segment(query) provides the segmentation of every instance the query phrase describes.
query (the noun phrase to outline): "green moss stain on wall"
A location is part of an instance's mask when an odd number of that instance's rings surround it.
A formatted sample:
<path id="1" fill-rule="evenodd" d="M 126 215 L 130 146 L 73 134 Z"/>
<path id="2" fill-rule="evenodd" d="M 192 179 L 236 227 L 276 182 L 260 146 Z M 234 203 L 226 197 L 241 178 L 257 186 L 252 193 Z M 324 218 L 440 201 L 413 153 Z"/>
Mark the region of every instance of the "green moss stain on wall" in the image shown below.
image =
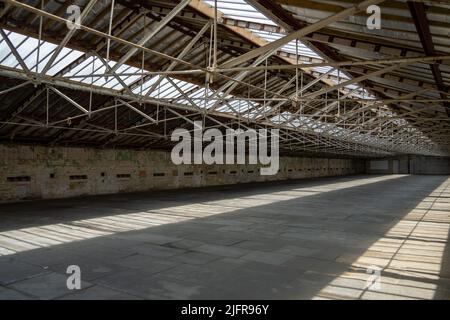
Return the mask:
<path id="1" fill-rule="evenodd" d="M 36 152 L 39 152 L 38 159 L 42 159 L 47 165 L 48 166 L 63 166 L 65 161 L 64 150 L 65 149 L 59 148 L 51 148 L 47 149 L 40 149 Z"/>
<path id="2" fill-rule="evenodd" d="M 132 161 L 134 157 L 133 156 L 133 152 L 129 150 L 117 150 L 117 154 L 116 159 L 119 161 Z"/>
<path id="3" fill-rule="evenodd" d="M 63 150 L 60 148 L 52 148 L 48 150 L 47 156 L 49 161 L 55 161 L 62 160 L 64 156 Z"/>

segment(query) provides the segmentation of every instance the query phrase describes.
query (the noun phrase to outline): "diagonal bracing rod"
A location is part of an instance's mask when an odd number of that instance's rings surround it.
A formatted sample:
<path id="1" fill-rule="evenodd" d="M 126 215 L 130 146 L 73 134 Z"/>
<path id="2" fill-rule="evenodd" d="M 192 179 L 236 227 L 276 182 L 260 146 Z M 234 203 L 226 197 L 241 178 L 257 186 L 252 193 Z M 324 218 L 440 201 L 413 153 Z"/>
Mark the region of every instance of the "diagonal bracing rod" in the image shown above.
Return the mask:
<path id="1" fill-rule="evenodd" d="M 183 0 L 167 15 L 163 19 L 157 23 L 151 32 L 146 35 L 139 41 L 138 46 L 144 46 L 151 39 L 162 29 L 181 11 L 189 4 L 191 0 Z M 134 47 L 127 52 L 113 67 L 110 71 L 114 72 L 122 65 L 128 61 L 131 57 L 137 53 L 138 49 Z"/>
<path id="2" fill-rule="evenodd" d="M 299 30 L 293 32 L 285 36 L 262 47 L 260 47 L 229 61 L 221 66 L 223 68 L 228 68 L 239 65 L 249 60 L 257 57 L 269 51 L 275 50 L 293 40 L 298 39 L 322 28 L 334 22 L 336 22 L 366 9 L 368 6 L 381 3 L 385 0 L 366 0 L 358 4 L 344 10 L 328 17 L 308 26 Z"/>

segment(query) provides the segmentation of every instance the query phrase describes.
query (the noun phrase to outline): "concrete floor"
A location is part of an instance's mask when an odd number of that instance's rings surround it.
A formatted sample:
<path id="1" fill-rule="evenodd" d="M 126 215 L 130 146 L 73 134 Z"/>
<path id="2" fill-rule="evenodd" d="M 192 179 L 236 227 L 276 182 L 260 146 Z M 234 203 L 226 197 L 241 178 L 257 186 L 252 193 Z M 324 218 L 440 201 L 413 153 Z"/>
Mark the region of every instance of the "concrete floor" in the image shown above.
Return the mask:
<path id="1" fill-rule="evenodd" d="M 450 260 L 448 243 L 450 216 L 450 178 L 446 176 L 420 176 L 390 175 L 386 176 L 358 176 L 198 189 L 34 202 L 0 205 L 0 299 L 286 299 L 450 299 Z M 67 265 L 77 265 L 81 267 L 82 290 L 69 291 L 66 286 Z M 378 266 L 381 270 L 379 281 L 370 282 Z"/>

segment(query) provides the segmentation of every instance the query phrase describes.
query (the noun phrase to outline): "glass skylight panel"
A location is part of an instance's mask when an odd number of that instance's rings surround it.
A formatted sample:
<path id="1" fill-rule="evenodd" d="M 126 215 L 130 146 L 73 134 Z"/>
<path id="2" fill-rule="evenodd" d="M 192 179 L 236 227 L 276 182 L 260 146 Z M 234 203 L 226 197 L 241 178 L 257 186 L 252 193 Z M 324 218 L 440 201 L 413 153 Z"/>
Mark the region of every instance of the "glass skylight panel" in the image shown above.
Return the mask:
<path id="1" fill-rule="evenodd" d="M 18 62 L 7 45 L 6 41 L 2 41 L 8 53 L 4 56 L 0 62 L 0 64 L 10 67 L 14 67 L 17 66 Z M 17 47 L 15 48 L 19 47 L 26 41 L 27 37 L 20 34 L 15 33 L 4 30 L 10 41 L 12 43 Z M 21 69 L 20 65 L 19 68 Z"/>
<path id="2" fill-rule="evenodd" d="M 98 86 L 100 86 L 106 82 L 103 77 L 99 76 L 93 77 L 89 76 L 89 74 L 104 74 L 106 69 L 102 62 L 98 59 L 94 59 L 92 64 L 89 65 L 85 67 L 79 75 L 81 76 L 86 74 L 86 78 L 75 78 L 76 81 L 80 81 L 89 84 L 94 84 Z"/>
<path id="3" fill-rule="evenodd" d="M 284 122 L 288 120 L 292 115 L 292 113 L 288 112 L 283 112 L 283 113 L 276 115 L 269 120 L 276 124 L 279 124 Z"/>
<path id="4" fill-rule="evenodd" d="M 200 107 L 209 109 L 210 108 L 216 103 L 217 99 L 217 96 L 213 99 L 203 100 L 205 97 L 205 88 L 199 88 L 199 89 L 190 94 L 189 97 L 195 99 L 193 99 Z M 210 97 L 214 94 L 214 90 L 208 89 L 206 93 L 206 97 Z M 195 98 L 201 98 L 196 100 Z M 218 96 L 220 97 L 219 93 Z"/>
<path id="5" fill-rule="evenodd" d="M 106 69 L 103 63 L 98 58 L 94 57 L 92 63 L 88 65 L 81 71 L 79 75 L 85 75 L 87 76 L 80 81 L 84 82 L 87 79 L 91 80 L 89 79 L 93 78 L 88 75 L 95 74 L 104 74 Z M 96 77 L 96 80 L 93 81 L 95 82 L 97 81 L 99 77 Z"/>
<path id="6" fill-rule="evenodd" d="M 226 103 L 223 103 L 222 106 L 219 107 L 215 110 L 222 112 L 235 112 L 239 113 L 243 112 L 242 108 L 239 111 L 241 101 L 240 101 L 232 99 L 231 100 L 227 100 Z M 242 102 L 241 105 L 242 106 Z"/>
<path id="7" fill-rule="evenodd" d="M 339 83 L 347 81 L 350 79 L 344 72 L 340 71 L 340 73 L 338 69 L 336 69 L 329 74 L 335 77 L 339 77 L 340 79 Z M 320 67 L 315 67 L 313 68 L 314 70 L 323 74 L 329 72 L 334 67 L 327 66 L 324 66 Z M 334 81 L 337 82 L 339 81 Z"/>
<path id="8" fill-rule="evenodd" d="M 159 83 L 158 87 L 154 89 L 152 93 L 150 93 L 150 97 L 157 98 L 163 98 L 167 99 L 183 97 L 179 91 L 168 79 L 168 76 Z M 196 87 L 196 85 L 183 81 L 170 78 L 171 81 L 177 85 L 182 92 L 186 93 Z M 151 86 L 157 81 L 158 77 L 154 77 L 144 84 L 142 88 L 143 94 L 145 95 Z M 139 86 L 132 91 L 135 93 L 140 93 L 141 87 Z"/>
<path id="9" fill-rule="evenodd" d="M 120 82 L 115 78 L 117 77 L 108 77 L 108 81 L 103 85 L 103 87 L 117 90 L 121 90 L 123 87 Z"/>
<path id="10" fill-rule="evenodd" d="M 8 47 L 7 46 L 6 42 L 2 39 L 0 41 L 0 61 L 2 61 L 10 52 Z M 1 35 L 0 37 L 1 39 Z"/>
<path id="11" fill-rule="evenodd" d="M 260 106 L 255 109 L 257 111 L 256 114 L 257 114 L 256 119 L 258 119 L 265 116 L 272 111 L 272 108 L 269 106 L 268 105 L 264 106 L 260 104 L 258 105 Z"/>
<path id="12" fill-rule="evenodd" d="M 51 57 L 56 45 L 43 41 L 30 37 L 28 37 L 12 32 L 5 31 L 8 37 L 15 47 L 18 53 L 22 58 L 29 69 L 33 71 L 39 71 L 42 70 Z M 46 73 L 49 75 L 53 75 L 68 64 L 82 55 L 82 52 L 66 48 L 63 48 L 60 54 L 55 61 L 53 67 Z M 23 69 L 14 56 L 4 40 L 2 39 L 0 47 L 1 52 L 0 57 L 0 64 L 19 69 Z M 38 63 L 38 69 L 36 70 L 36 66 Z M 39 62 L 37 60 L 39 56 Z"/>
<path id="13" fill-rule="evenodd" d="M 155 76 L 151 78 L 143 83 L 142 86 L 140 85 L 133 89 L 132 92 L 136 94 L 140 94 L 142 91 L 142 95 L 146 95 L 148 91 L 152 86 L 159 78 L 158 76 Z M 155 91 L 158 93 L 158 92 L 156 89 Z"/>
<path id="14" fill-rule="evenodd" d="M 246 111 L 252 107 L 254 106 L 247 101 L 239 100 L 233 100 L 229 102 L 229 106 L 230 104 L 237 112 L 241 113 Z"/>
<path id="15" fill-rule="evenodd" d="M 167 91 L 166 90 L 164 98 L 176 98 L 180 96 L 180 92 L 179 91 L 171 82 L 169 85 L 171 85 Z M 174 83 L 176 84 L 175 81 Z"/>
<path id="16" fill-rule="evenodd" d="M 94 57 L 91 56 L 67 72 L 64 76 L 68 77 L 82 75 L 88 75 L 93 72 L 92 67 L 92 62 L 93 64 Z"/>
<path id="17" fill-rule="evenodd" d="M 229 104 L 223 104 L 222 106 L 217 108 L 216 111 L 223 112 L 230 112 L 233 110 L 227 105 Z"/>
<path id="18" fill-rule="evenodd" d="M 161 93 L 160 97 L 163 98 L 173 98 L 178 96 L 179 94 L 175 87 L 167 80 L 167 78 L 163 80 L 160 87 L 161 87 L 160 93 Z"/>
<path id="19" fill-rule="evenodd" d="M 224 1 L 217 0 L 217 9 L 228 17 L 238 20 L 243 20 L 253 22 L 268 24 L 276 26 L 276 24 L 243 0 L 222 0 Z M 214 0 L 205 0 L 203 1 L 212 7 L 216 6 Z"/>
<path id="20" fill-rule="evenodd" d="M 217 5 L 218 11 L 222 12 L 226 16 L 233 19 L 270 25 L 277 26 L 277 24 L 268 18 L 244 0 L 229 0 L 225 1 L 217 1 Z M 252 32 L 270 42 L 274 41 L 285 36 L 284 34 L 278 33 L 274 33 L 258 30 L 252 30 Z M 298 53 L 301 55 L 317 58 L 322 58 L 306 46 L 300 41 L 298 41 Z M 296 41 L 294 40 L 282 47 L 280 50 L 296 54 Z M 214 7 L 214 1 L 210 0 L 205 0 L 206 3 L 213 7 Z"/>
<path id="21" fill-rule="evenodd" d="M 256 9 L 243 0 L 225 0 L 223 1 L 217 1 L 217 9 L 227 17 L 250 22 L 258 22 L 264 24 L 273 25 L 277 26 L 277 24 L 265 16 Z M 300 41 L 293 40 L 280 48 L 280 50 L 290 53 L 303 56 L 322 59 L 323 58 Z M 267 41 L 272 42 L 285 36 L 285 34 L 258 30 L 251 30 L 251 31 Z M 331 80 L 337 84 L 350 79 L 350 77 L 343 72 L 339 72 L 336 70 L 330 74 L 341 79 L 337 80 Z M 318 73 L 323 74 L 329 71 L 332 67 L 316 67 L 312 69 Z M 216 4 L 213 0 L 203 0 L 212 7 Z"/>
<path id="22" fill-rule="evenodd" d="M 205 100 L 205 88 L 200 88 L 199 86 L 199 89 L 191 93 L 189 96 L 199 107 L 204 108 L 210 109 L 211 108 L 216 104 L 216 102 L 223 98 L 223 94 L 222 93 L 218 93 L 212 98 Z M 206 95 L 206 97 L 210 97 L 214 94 L 216 93 L 216 92 L 210 89 L 209 90 Z"/>
<path id="23" fill-rule="evenodd" d="M 119 76 L 122 81 L 127 85 L 131 85 L 133 83 L 137 81 L 142 78 L 141 77 L 142 69 L 139 69 L 135 67 L 126 65 L 122 65 L 116 72 Z M 121 73 L 128 74 L 132 74 L 134 73 L 136 75 L 126 75 L 122 76 L 120 75 Z M 122 67 L 124 67 L 123 71 Z"/>
<path id="24" fill-rule="evenodd" d="M 11 54 L 11 52 L 9 48 L 1 35 L 0 36 L 0 63 L 3 62 L 3 61 L 7 56 Z M 9 34 L 7 33 L 9 32 L 5 31 L 6 34 Z"/>
<path id="25" fill-rule="evenodd" d="M 33 38 L 28 37 L 26 40 L 21 43 L 16 49 L 19 55 L 23 58 L 25 58 L 29 56 L 38 46 L 38 40 Z M 18 64 L 13 67 L 18 68 Z M 30 67 L 30 64 L 26 66 Z"/>
<path id="26" fill-rule="evenodd" d="M 4 44 L 9 52 L 0 62 L 0 64 L 10 67 L 16 67 L 18 64 L 18 62 L 14 56 L 11 52 L 5 41 L 4 40 Z M 8 37 L 10 41 L 10 42 L 14 44 L 17 49 L 19 47 L 26 41 L 27 37 L 13 32 L 5 32 Z M 20 65 L 16 68 L 21 69 Z"/>
<path id="27" fill-rule="evenodd" d="M 15 46 L 16 48 L 22 44 L 28 37 L 24 35 L 17 33 L 4 30 L 10 40 Z"/>
<path id="28" fill-rule="evenodd" d="M 196 87 L 196 85 L 180 80 L 176 80 L 174 81 L 181 90 L 187 94 L 191 90 Z"/>
<path id="29" fill-rule="evenodd" d="M 290 124 L 292 127 L 296 127 L 297 128 L 301 126 L 302 124 L 302 122 L 300 120 L 296 119 L 294 119 L 294 120 L 290 122 Z"/>
<path id="30" fill-rule="evenodd" d="M 19 64 L 18 66 L 18 62 L 12 53 L 0 64 L 10 67 L 14 67 L 13 68 L 17 66 L 17 69 L 22 69 L 22 68 Z"/>
<path id="31" fill-rule="evenodd" d="M 166 77 L 151 93 L 149 97 L 167 99 L 175 99 L 176 103 L 190 105 L 191 98 L 198 107 L 211 109 L 214 105 L 217 111 L 226 112 L 236 112 L 247 118 L 262 118 L 272 110 L 272 106 L 238 99 L 231 95 L 224 97 L 222 93 L 216 93 L 209 88 L 206 97 L 212 97 L 205 100 L 205 88 L 186 82 L 170 78 L 179 88 L 179 91 Z M 4 30 L 31 71 L 35 71 L 39 47 L 39 70 L 42 70 L 49 60 L 57 46 L 53 44 Z M 107 71 L 101 60 L 91 56 L 86 59 L 62 76 L 72 78 L 72 80 L 121 91 L 123 87 L 116 76 L 98 76 L 92 77 L 92 74 L 103 74 Z M 327 132 L 336 135 L 351 135 L 352 138 L 366 140 L 374 138 L 370 135 L 364 137 L 360 134 L 332 125 L 316 121 L 308 117 L 294 116 L 288 112 L 271 117 L 271 122 L 296 127 L 303 126 L 308 127 L 320 133 Z M 219 10 L 227 16 L 236 19 L 273 25 L 277 25 L 243 0 L 230 0 L 226 1 L 219 1 Z M 141 85 L 139 82 L 142 70 L 138 68 L 124 64 L 118 68 L 116 72 L 122 81 L 128 85 L 136 83 L 132 93 L 146 95 L 148 91 L 160 77 L 156 76 L 150 78 Z M 47 74 L 53 76 L 82 56 L 83 52 L 67 48 L 63 48 Z M 0 36 L 0 64 L 11 67 L 21 69 L 21 67 L 4 40 Z M 293 54 L 297 52 L 296 44 L 300 55 L 305 57 L 322 58 L 310 49 L 299 40 L 297 45 L 295 39 L 279 49 Z M 365 89 L 356 84 L 352 84 L 345 87 L 348 92 L 357 89 L 352 96 L 368 99 L 375 99 L 375 96 L 371 94 Z M 251 31 L 270 42 L 285 36 L 284 34 L 257 30 Z M 331 73 L 335 78 L 340 77 L 340 82 L 350 79 L 345 73 L 335 70 Z M 313 71 L 323 74 L 328 72 L 333 68 L 326 66 L 322 67 L 314 67 Z M 401 119 L 393 119 L 393 123 L 398 126 L 408 125 L 408 121 Z M 111 67 L 115 65 L 117 61 L 108 61 Z M 207 4 L 214 5 L 214 1 L 208 0 Z M 391 112 L 388 116 L 396 116 Z M 190 99 L 186 99 L 184 95 L 187 95 Z M 226 98 L 226 102 L 219 100 Z M 332 80 L 337 83 L 337 78 Z M 72 77 L 80 75 L 84 77 Z"/>
<path id="32" fill-rule="evenodd" d="M 256 30 L 252 30 L 253 33 L 255 33 L 264 39 L 270 42 L 272 42 L 281 38 L 285 36 L 285 34 L 268 32 L 266 31 Z M 321 58 L 319 55 L 310 49 L 300 41 L 298 41 L 298 52 L 300 56 L 306 56 L 314 58 Z M 279 49 L 283 50 L 281 51 L 290 52 L 288 53 L 296 54 L 297 50 L 296 45 L 296 41 L 294 40 L 288 43 Z"/>
<path id="33" fill-rule="evenodd" d="M 45 42 L 41 42 L 39 48 L 39 62 L 37 63 L 38 52 L 37 48 L 24 60 L 27 65 L 32 71 L 36 71 L 38 72 L 42 70 L 49 60 L 52 54 L 57 46 L 53 44 Z M 36 70 L 36 63 L 38 66 L 38 70 Z"/>
<path id="34" fill-rule="evenodd" d="M 191 98 L 203 98 L 205 95 L 205 89 L 203 88 L 199 88 L 199 89 L 192 93 L 190 95 Z M 208 89 L 207 96 L 212 94 L 213 93 L 209 90 Z"/>
<path id="35" fill-rule="evenodd" d="M 260 119 L 258 118 L 264 117 L 266 113 L 268 113 L 272 110 L 271 107 L 267 106 L 264 107 L 263 105 L 259 104 L 258 104 L 254 106 L 253 110 L 249 113 L 250 117 L 251 118 Z"/>
<path id="36" fill-rule="evenodd" d="M 83 53 L 79 51 L 66 48 L 63 48 L 50 69 L 48 70 L 47 74 L 52 76 L 63 69 L 68 65 L 83 55 Z M 40 66 L 39 69 L 41 69 L 45 66 Z"/>
<path id="37" fill-rule="evenodd" d="M 97 74 L 99 75 L 107 73 L 107 69 L 104 63 L 99 59 L 94 57 L 90 62 L 90 63 L 85 65 L 83 69 L 78 72 L 80 76 L 85 75 L 87 76 L 81 79 L 79 78 L 74 78 L 75 80 L 83 82 L 83 83 L 90 84 L 107 88 L 114 88 L 117 90 L 123 89 L 123 87 L 120 83 L 115 76 L 97 76 L 93 77 L 88 74 Z M 117 62 L 115 61 L 109 61 L 108 65 L 111 69 Z M 128 67 L 126 65 L 124 69 L 125 71 Z"/>

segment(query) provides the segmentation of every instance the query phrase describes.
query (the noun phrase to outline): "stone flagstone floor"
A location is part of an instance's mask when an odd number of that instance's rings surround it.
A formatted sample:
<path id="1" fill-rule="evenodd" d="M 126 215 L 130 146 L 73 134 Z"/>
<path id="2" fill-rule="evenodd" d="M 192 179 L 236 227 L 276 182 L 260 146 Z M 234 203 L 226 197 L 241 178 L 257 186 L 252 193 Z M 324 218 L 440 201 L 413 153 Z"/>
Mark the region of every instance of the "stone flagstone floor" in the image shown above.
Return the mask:
<path id="1" fill-rule="evenodd" d="M 0 204 L 0 299 L 450 299 L 450 250 L 448 246 L 450 219 L 450 178 L 446 176 L 410 176 L 406 175 L 366 176 L 354 176 L 196 189 L 113 195 L 57 200 L 47 200 L 10 204 Z M 69 290 L 66 285 L 68 265 L 77 265 L 81 268 L 82 290 Z"/>

